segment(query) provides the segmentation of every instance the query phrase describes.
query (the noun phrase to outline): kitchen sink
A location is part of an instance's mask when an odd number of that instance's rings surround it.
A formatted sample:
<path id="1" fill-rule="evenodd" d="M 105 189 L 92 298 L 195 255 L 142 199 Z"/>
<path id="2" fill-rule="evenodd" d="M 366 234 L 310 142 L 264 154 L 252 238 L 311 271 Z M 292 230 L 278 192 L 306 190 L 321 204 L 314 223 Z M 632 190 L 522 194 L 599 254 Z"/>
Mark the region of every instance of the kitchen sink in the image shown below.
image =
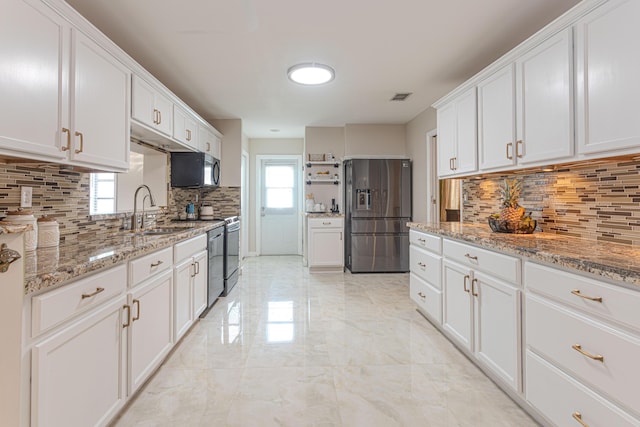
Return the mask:
<path id="1" fill-rule="evenodd" d="M 158 236 L 165 235 L 182 232 L 190 230 L 189 228 L 179 227 L 171 227 L 169 228 L 155 228 L 137 231 L 136 234 L 146 236 Z"/>

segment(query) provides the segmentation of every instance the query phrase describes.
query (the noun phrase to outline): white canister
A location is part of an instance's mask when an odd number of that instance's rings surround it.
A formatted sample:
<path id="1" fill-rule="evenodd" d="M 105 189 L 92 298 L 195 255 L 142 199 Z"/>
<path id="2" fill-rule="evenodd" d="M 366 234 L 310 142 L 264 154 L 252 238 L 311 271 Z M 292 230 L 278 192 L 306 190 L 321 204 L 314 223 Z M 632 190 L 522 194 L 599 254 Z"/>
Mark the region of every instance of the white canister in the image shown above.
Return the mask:
<path id="1" fill-rule="evenodd" d="M 8 212 L 5 221 L 15 224 L 24 225 L 32 225 L 32 230 L 25 231 L 25 251 L 34 251 L 37 247 L 38 228 L 36 219 L 31 211 L 23 210 L 20 208 L 16 211 Z"/>
<path id="2" fill-rule="evenodd" d="M 38 228 L 38 247 L 41 248 L 55 247 L 59 245 L 60 234 L 58 222 L 52 217 L 44 216 L 37 220 Z"/>

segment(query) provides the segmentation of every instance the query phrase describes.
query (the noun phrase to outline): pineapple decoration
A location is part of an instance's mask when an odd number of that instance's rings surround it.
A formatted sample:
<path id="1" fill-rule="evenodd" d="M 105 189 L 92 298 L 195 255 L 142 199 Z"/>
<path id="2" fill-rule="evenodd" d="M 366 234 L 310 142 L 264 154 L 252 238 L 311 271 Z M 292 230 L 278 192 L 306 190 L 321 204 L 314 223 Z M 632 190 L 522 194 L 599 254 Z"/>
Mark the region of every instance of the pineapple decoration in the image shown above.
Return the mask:
<path id="1" fill-rule="evenodd" d="M 505 179 L 503 187 L 500 188 L 503 201 L 502 208 L 500 215 L 500 219 L 511 222 L 516 222 L 525 216 L 525 209 L 520 206 L 518 202 L 522 191 L 522 181 L 515 179 Z"/>
<path id="2" fill-rule="evenodd" d="M 536 226 L 536 221 L 532 219 L 530 214 L 526 217 L 524 208 L 519 205 L 519 200 L 522 190 L 522 181 L 515 179 L 504 179 L 504 185 L 500 188 L 502 200 L 502 207 L 500 213 L 493 214 L 489 218 L 489 224 L 493 231 L 512 233 L 532 233 Z"/>

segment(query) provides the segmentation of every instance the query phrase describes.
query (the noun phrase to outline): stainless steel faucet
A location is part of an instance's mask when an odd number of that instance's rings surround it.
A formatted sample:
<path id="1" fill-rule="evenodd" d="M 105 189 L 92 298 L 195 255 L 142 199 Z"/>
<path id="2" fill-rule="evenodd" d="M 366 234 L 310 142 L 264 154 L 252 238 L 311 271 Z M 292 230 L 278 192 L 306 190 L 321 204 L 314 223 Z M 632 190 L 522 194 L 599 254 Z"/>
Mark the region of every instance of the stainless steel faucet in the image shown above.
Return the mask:
<path id="1" fill-rule="evenodd" d="M 137 200 L 138 192 L 143 188 L 147 190 L 150 202 L 150 206 L 156 206 L 153 195 L 152 195 L 151 191 L 147 185 L 143 184 L 138 186 L 134 194 L 134 208 L 132 218 L 131 227 L 132 231 L 137 231 L 139 228 L 139 224 L 140 224 L 137 211 Z M 144 199 L 143 204 L 144 206 Z"/>

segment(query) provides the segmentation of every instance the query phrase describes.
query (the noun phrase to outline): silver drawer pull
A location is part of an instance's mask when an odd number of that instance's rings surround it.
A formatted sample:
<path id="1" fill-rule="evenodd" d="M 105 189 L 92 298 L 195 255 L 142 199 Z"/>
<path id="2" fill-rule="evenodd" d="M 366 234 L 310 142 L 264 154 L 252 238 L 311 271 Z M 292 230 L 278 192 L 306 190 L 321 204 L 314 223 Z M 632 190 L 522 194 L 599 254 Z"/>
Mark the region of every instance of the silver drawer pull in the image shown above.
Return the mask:
<path id="1" fill-rule="evenodd" d="M 151 263 L 150 266 L 152 268 L 157 267 L 163 263 L 164 262 L 160 260 L 154 263 Z"/>
<path id="2" fill-rule="evenodd" d="M 572 345 L 572 348 L 580 353 L 585 356 L 589 358 L 603 363 L 604 361 L 604 356 L 600 355 L 594 355 L 582 349 L 581 345 L 579 344 L 576 344 Z"/>
<path id="3" fill-rule="evenodd" d="M 586 299 L 588 300 L 602 303 L 603 302 L 603 298 L 601 297 L 592 297 L 585 295 L 583 295 L 579 289 L 575 289 L 571 291 L 572 294 L 584 299 Z"/>
<path id="4" fill-rule="evenodd" d="M 101 287 L 99 287 L 92 293 L 88 294 L 84 294 L 84 293 L 81 295 L 82 299 L 90 298 L 104 291 L 105 289 Z"/>
<path id="5" fill-rule="evenodd" d="M 422 263 L 423 262 L 418 262 L 418 266 L 419 266 L 423 269 L 427 268 L 426 267 L 426 264 Z"/>
<path id="6" fill-rule="evenodd" d="M 577 411 L 572 414 L 572 416 L 573 418 L 584 427 L 589 427 L 589 425 L 585 423 L 582 419 L 582 416 L 580 412 Z"/>
<path id="7" fill-rule="evenodd" d="M 418 296 L 419 296 L 424 300 L 426 299 L 426 295 L 421 292 L 418 292 Z"/>
<path id="8" fill-rule="evenodd" d="M 331 225 L 331 222 L 324 222 L 321 224 L 326 225 Z"/>
<path id="9" fill-rule="evenodd" d="M 477 261 L 478 259 L 478 257 L 477 256 L 473 256 L 468 253 L 467 252 L 464 256 L 469 259 L 472 260 Z"/>
<path id="10" fill-rule="evenodd" d="M 426 240 L 421 238 L 418 238 L 417 241 L 424 245 L 425 243 L 426 245 Z"/>

